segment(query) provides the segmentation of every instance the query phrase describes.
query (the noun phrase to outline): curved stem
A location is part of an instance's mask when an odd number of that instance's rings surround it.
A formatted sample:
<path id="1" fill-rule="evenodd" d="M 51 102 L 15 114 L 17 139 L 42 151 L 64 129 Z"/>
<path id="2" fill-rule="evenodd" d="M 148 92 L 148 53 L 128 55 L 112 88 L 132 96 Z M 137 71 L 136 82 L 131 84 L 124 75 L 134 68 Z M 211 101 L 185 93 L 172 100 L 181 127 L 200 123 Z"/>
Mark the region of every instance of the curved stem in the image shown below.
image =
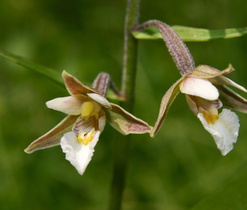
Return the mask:
<path id="1" fill-rule="evenodd" d="M 172 56 L 175 63 L 180 72 L 183 76 L 186 75 L 192 71 L 195 67 L 194 59 L 193 58 L 189 50 L 183 41 L 171 27 L 163 22 L 156 20 L 150 20 L 137 27 L 137 30 L 143 30 L 148 27 L 156 27 L 160 32 L 171 55 Z"/>
<path id="2" fill-rule="evenodd" d="M 134 28 L 138 25 L 139 11 L 140 0 L 127 0 L 127 7 L 125 19 L 124 45 L 123 69 L 122 74 L 122 85 L 121 89 L 122 95 L 127 99 L 120 105 L 125 109 L 131 112 L 133 108 L 134 102 L 135 83 L 137 66 L 137 40 L 133 37 L 131 33 Z M 121 209 L 121 204 L 125 183 L 127 167 L 129 147 L 130 141 L 130 136 L 124 136 L 117 133 L 114 147 L 113 162 L 113 174 L 111 186 L 111 192 L 110 197 L 109 210 L 116 210 Z"/>

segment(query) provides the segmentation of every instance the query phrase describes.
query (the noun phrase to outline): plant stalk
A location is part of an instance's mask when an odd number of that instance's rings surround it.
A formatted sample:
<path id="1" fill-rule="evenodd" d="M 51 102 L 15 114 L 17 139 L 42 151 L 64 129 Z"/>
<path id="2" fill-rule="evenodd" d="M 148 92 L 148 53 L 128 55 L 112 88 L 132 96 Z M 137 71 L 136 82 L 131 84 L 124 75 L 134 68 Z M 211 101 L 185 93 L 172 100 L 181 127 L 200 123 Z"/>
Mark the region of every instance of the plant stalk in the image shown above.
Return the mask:
<path id="1" fill-rule="evenodd" d="M 127 99 L 120 105 L 125 109 L 132 112 L 134 104 L 135 90 L 135 85 L 137 66 L 137 41 L 132 35 L 132 31 L 138 24 L 139 12 L 140 0 L 127 0 L 127 6 L 125 19 L 124 40 L 124 53 L 123 60 L 122 79 L 121 94 Z M 124 136 L 117 132 L 114 148 L 113 161 L 113 175 L 111 185 L 111 192 L 110 197 L 109 210 L 117 210 L 121 209 L 122 198 L 125 185 L 126 178 L 128 157 L 129 149 L 131 138 L 130 136 Z"/>

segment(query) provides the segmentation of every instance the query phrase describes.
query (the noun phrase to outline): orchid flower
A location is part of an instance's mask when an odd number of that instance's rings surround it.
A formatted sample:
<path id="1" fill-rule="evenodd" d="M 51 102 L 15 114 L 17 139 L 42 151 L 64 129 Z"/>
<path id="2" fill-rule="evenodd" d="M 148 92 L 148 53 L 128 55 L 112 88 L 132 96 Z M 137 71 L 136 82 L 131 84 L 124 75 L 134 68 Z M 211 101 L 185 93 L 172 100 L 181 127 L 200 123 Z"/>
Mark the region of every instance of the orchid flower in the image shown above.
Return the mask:
<path id="1" fill-rule="evenodd" d="M 226 70 L 220 71 L 212 67 L 204 65 L 200 65 L 188 74 L 184 76 L 171 86 L 163 97 L 161 103 L 159 114 L 155 125 L 150 135 L 153 136 L 157 133 L 163 122 L 172 103 L 179 92 L 184 93 L 190 109 L 199 119 L 206 130 L 212 135 L 219 150 L 221 151 L 222 155 L 225 155 L 233 149 L 233 145 L 237 140 L 240 125 L 238 117 L 235 113 L 227 109 L 225 109 L 219 114 L 218 110 L 224 105 L 240 111 L 247 112 L 247 100 L 243 98 L 226 86 L 229 85 L 239 89 L 245 92 L 247 92 L 245 88 L 237 84 L 231 80 L 223 76 L 223 74 L 227 74 L 234 70 L 231 65 Z"/>
<path id="2" fill-rule="evenodd" d="M 153 136 L 157 133 L 166 117 L 169 108 L 179 92 L 184 93 L 189 107 L 201 122 L 205 129 L 212 135 L 219 150 L 221 151 L 222 155 L 225 155 L 233 149 L 233 145 L 237 140 L 240 125 L 238 117 L 235 113 L 225 108 L 219 115 L 219 109 L 224 105 L 240 111 L 247 112 L 247 100 L 242 97 L 227 87 L 228 86 L 232 86 L 245 92 L 247 92 L 245 88 L 237 84 L 223 75 L 230 73 L 234 70 L 231 65 L 227 69 L 220 71 L 212 67 L 205 65 L 200 65 L 196 68 L 195 65 L 194 60 L 189 50 L 185 44 L 170 26 L 160 21 L 154 20 L 146 22 L 137 28 L 138 30 L 142 30 L 148 27 L 155 27 L 159 30 L 174 61 L 182 76 L 179 80 L 170 87 L 163 97 L 161 103 L 158 117 L 154 127 L 150 135 Z"/>
<path id="3" fill-rule="evenodd" d="M 68 116 L 55 127 L 47 133 L 30 144 L 25 150 L 26 153 L 31 153 L 37 150 L 48 148 L 60 144 L 63 152 L 66 154 L 66 158 L 77 170 L 79 174 L 83 174 L 93 155 L 95 147 L 99 139 L 99 137 L 104 128 L 107 119 L 112 126 L 123 134 L 125 135 L 130 134 L 137 134 L 148 133 L 151 131 L 151 127 L 145 122 L 137 118 L 119 106 L 108 101 L 105 97 L 109 83 L 109 75 L 101 72 L 94 82 L 92 88 L 82 84 L 76 78 L 64 71 L 62 75 L 66 87 L 71 96 L 56 98 L 46 103 L 47 107 L 67 114 Z"/>

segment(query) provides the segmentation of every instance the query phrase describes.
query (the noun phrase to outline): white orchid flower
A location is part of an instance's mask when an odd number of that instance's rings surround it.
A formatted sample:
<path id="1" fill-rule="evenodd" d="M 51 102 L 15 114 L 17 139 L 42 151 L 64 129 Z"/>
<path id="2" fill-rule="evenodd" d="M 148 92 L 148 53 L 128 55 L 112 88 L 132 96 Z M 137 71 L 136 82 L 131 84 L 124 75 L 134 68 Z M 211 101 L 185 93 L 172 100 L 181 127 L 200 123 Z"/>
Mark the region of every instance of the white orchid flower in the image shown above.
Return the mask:
<path id="1" fill-rule="evenodd" d="M 79 82 L 76 78 L 64 71 L 62 75 L 67 89 L 71 96 L 56 98 L 47 102 L 47 107 L 64 113 L 68 115 L 66 118 L 50 131 L 33 142 L 25 149 L 25 152 L 31 153 L 37 150 L 48 148 L 60 144 L 64 153 L 66 154 L 66 158 L 77 170 L 79 174 L 83 174 L 93 155 L 95 147 L 99 139 L 99 137 L 104 128 L 107 119 L 112 126 L 123 134 L 126 135 L 131 133 L 135 134 L 148 133 L 151 131 L 151 127 L 145 122 L 135 117 L 117 105 L 109 102 L 105 97 L 106 91 L 108 86 L 107 82 L 108 78 L 105 73 L 98 76 L 93 85 L 93 88 L 86 86 Z"/>
<path id="2" fill-rule="evenodd" d="M 170 88 L 162 98 L 160 109 L 157 121 L 150 135 L 154 136 L 160 128 L 167 114 L 168 110 L 178 93 L 180 92 L 185 94 L 189 107 L 198 118 L 206 130 L 212 135 L 219 150 L 221 151 L 222 155 L 225 155 L 233 149 L 233 145 L 237 140 L 240 125 L 238 117 L 235 113 L 225 108 L 219 115 L 218 111 L 223 105 L 240 111 L 247 112 L 247 101 L 243 98 L 225 86 L 230 85 L 243 91 L 247 92 L 245 88 L 237 84 L 231 80 L 223 76 L 223 74 L 228 74 L 234 70 L 231 65 L 226 70 L 220 71 L 212 67 L 204 65 L 200 65 L 188 74 L 183 76 L 174 84 Z"/>

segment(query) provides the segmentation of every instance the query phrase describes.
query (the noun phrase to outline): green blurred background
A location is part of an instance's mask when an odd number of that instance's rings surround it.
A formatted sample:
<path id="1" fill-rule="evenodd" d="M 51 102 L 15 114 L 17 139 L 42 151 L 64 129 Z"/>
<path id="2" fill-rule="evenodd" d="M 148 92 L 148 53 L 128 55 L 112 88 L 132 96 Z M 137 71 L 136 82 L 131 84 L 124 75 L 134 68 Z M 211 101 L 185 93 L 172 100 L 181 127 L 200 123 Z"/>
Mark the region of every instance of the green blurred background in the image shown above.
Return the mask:
<path id="1" fill-rule="evenodd" d="M 69 95 L 64 88 L 37 74 L 0 58 L 0 209 L 80 209 L 99 210 L 107 208 L 112 172 L 112 156 L 115 131 L 108 125 L 102 134 L 94 156 L 84 175 L 80 176 L 65 158 L 59 147 L 41 151 L 28 155 L 23 151 L 29 143 L 46 132 L 64 118 L 64 114 L 47 109 L 44 102 L 57 97 Z M 133 136 L 130 150 L 126 188 L 124 192 L 123 209 L 128 210 L 142 209 L 149 210 L 216 209 L 247 209 L 247 128 L 246 114 L 238 113 L 241 124 L 238 142 L 232 152 L 225 157 L 221 156 L 212 138 L 203 128 L 198 120 L 189 110 L 183 95 L 179 95 L 171 109 L 161 130 L 153 140 L 147 135 Z M 107 0 L 103 1 L 97 0 L 92 1 L 78 0 L 67 1 L 63 0 L 1 0 L 0 11 L 0 48 L 25 57 L 60 72 L 65 69 L 83 82 L 90 83 L 99 72 L 104 71 L 110 73 L 117 86 L 120 87 L 123 50 L 123 27 L 126 1 Z M 247 0 L 200 0 L 152 1 L 142 0 L 140 23 L 150 19 L 158 19 L 170 25 L 182 25 L 215 29 L 246 26 L 246 16 Z M 162 41 L 139 41 L 138 69 L 135 110 L 134 114 L 153 125 L 157 116 L 160 101 L 163 94 L 180 76 Z M 229 77 L 247 88 L 247 61 L 246 57 L 247 37 L 188 44 L 197 64 L 207 64 L 222 70 L 230 63 L 237 69 Z"/>

